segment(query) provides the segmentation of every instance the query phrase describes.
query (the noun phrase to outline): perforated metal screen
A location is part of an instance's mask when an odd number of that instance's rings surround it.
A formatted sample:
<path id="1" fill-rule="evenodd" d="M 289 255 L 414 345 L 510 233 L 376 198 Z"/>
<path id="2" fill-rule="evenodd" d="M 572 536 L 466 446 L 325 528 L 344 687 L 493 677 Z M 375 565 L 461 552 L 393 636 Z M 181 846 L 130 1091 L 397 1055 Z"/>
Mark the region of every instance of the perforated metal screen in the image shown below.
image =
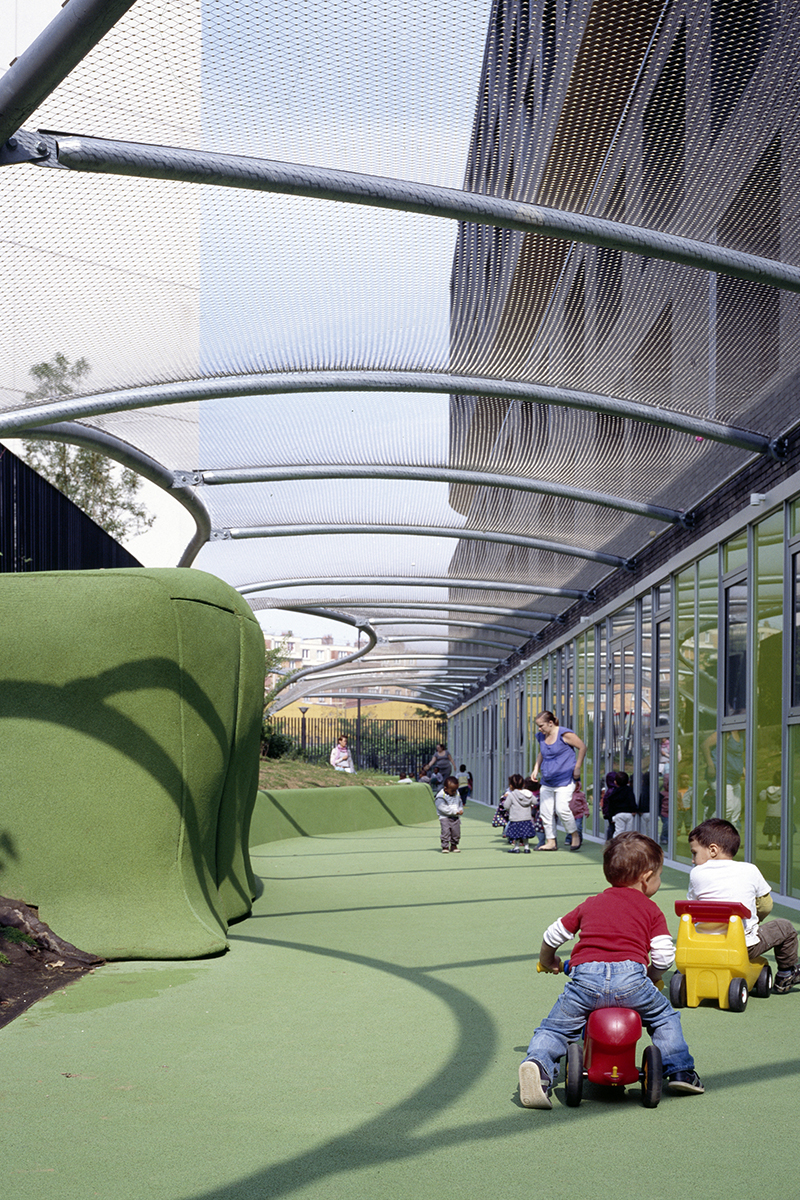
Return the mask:
<path id="1" fill-rule="evenodd" d="M 380 645 L 350 668 L 352 689 L 371 687 L 370 663 L 398 668 L 374 678 L 452 707 L 462 692 L 615 571 L 632 569 L 643 547 L 710 499 L 716 486 L 757 455 L 781 454 L 796 421 L 800 271 L 798 204 L 798 15 L 778 0 L 464 0 L 459 4 L 341 0 L 115 3 L 71 0 L 30 52 L 45 57 L 56 36 L 90 39 L 99 10 L 119 9 L 117 22 L 42 99 L 21 58 L 0 81 L 2 139 L 23 129 L 0 172 L 4 269 L 0 286 L 0 435 L 63 420 L 119 438 L 165 484 L 175 480 L 200 518 L 199 544 L 184 557 L 244 590 L 254 608 L 291 604 L 343 611 L 398 637 L 397 619 L 410 642 Z M 92 362 L 91 394 L 29 402 L 29 366 L 56 351 Z M 286 695 L 331 689 L 320 675 Z"/>

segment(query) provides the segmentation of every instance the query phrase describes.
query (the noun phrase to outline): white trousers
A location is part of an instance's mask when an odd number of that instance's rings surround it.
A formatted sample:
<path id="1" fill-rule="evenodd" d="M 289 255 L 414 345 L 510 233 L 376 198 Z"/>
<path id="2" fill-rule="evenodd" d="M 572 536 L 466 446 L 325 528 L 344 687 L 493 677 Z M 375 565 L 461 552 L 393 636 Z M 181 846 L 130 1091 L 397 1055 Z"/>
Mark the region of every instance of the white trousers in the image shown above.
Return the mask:
<path id="1" fill-rule="evenodd" d="M 547 840 L 554 840 L 556 836 L 556 814 L 561 821 L 567 833 L 574 833 L 577 828 L 575 819 L 569 807 L 569 801 L 575 789 L 575 781 L 565 785 L 555 788 L 542 783 L 539 800 L 540 806 L 540 815 Z"/>

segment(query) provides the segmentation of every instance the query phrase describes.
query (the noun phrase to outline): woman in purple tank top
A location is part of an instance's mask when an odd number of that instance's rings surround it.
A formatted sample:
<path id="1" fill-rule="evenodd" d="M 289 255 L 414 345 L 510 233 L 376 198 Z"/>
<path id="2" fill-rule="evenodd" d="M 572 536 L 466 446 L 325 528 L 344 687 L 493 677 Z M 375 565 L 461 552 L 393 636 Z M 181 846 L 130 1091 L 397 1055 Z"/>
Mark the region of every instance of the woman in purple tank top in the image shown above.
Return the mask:
<path id="1" fill-rule="evenodd" d="M 585 744 L 571 729 L 560 727 L 554 713 L 544 710 L 536 718 L 539 751 L 530 777 L 535 780 L 541 776 L 540 813 L 547 840 L 536 850 L 543 851 L 557 850 L 556 831 L 556 813 L 571 838 L 571 850 L 579 850 L 582 840 L 578 832 L 575 819 L 569 807 L 569 802 L 581 773 L 581 766 L 587 749 Z"/>

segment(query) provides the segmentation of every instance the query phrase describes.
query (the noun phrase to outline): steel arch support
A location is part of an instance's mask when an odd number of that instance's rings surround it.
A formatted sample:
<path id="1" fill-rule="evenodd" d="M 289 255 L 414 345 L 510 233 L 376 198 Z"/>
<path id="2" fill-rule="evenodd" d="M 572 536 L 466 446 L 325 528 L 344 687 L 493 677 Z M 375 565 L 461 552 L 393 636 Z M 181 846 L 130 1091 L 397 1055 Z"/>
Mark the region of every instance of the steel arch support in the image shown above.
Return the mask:
<path id="1" fill-rule="evenodd" d="M 631 569 L 631 561 L 615 555 L 562 543 L 552 542 L 542 539 L 475 529 L 443 526 L 416 526 L 357 523 L 336 525 L 304 523 L 300 524 L 244 528 L 214 529 L 211 533 L 211 540 L 236 540 L 342 534 L 373 534 L 395 536 L 409 535 L 509 545 L 588 560 L 619 569 Z"/>
<path id="2" fill-rule="evenodd" d="M 406 586 L 436 588 L 446 588 L 452 590 L 477 590 L 532 594 L 583 600 L 591 598 L 591 593 L 581 590 L 500 581 L 470 580 L 442 577 L 388 576 L 326 576 L 256 582 L 237 586 L 237 590 L 243 595 L 286 588 L 310 586 L 341 586 L 354 585 L 377 586 Z M 387 607 L 385 600 L 378 606 Z M 548 619 L 553 619 L 552 615 L 548 615 Z"/>
<path id="3" fill-rule="evenodd" d="M 516 230 L 525 233 L 616 249 L 800 292 L 800 270 L 784 263 L 708 243 L 614 221 L 456 189 L 341 170 L 176 147 L 131 143 L 41 131 L 55 142 L 54 164 L 80 171 L 187 182 L 331 200 Z"/>
<path id="4" fill-rule="evenodd" d="M 681 523 L 686 519 L 684 514 L 676 510 L 587 489 L 569 487 L 559 482 L 473 470 L 464 470 L 436 465 L 416 466 L 369 464 L 298 464 L 290 466 L 241 468 L 191 472 L 176 472 L 176 477 L 183 483 L 188 477 L 195 483 L 213 486 L 265 482 L 330 479 L 386 479 L 417 482 L 442 482 L 477 487 L 489 487 L 535 494 L 543 494 L 623 511 L 668 523 Z"/>
<path id="5" fill-rule="evenodd" d="M 422 371 L 328 371 L 259 372 L 246 376 L 220 377 L 128 389 L 82 397 L 73 396 L 0 414 L 0 436 L 19 436 L 17 431 L 58 420 L 187 402 L 324 391 L 426 392 L 434 394 L 462 394 L 552 405 L 617 416 L 724 443 L 754 453 L 776 456 L 780 440 L 737 427 L 628 400 L 520 381 Z M 187 472 L 186 483 L 200 483 L 199 473 Z"/>

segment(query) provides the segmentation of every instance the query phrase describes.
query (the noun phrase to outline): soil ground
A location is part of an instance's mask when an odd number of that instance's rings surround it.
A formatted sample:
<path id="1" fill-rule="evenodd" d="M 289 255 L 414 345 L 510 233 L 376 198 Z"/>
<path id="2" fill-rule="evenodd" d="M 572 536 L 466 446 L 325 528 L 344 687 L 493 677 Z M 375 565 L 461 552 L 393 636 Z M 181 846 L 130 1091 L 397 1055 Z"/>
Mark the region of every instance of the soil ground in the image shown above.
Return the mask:
<path id="1" fill-rule="evenodd" d="M 69 983 L 94 970 L 103 960 L 81 951 L 59 938 L 39 919 L 36 910 L 16 901 L 0 897 L 0 1029 L 38 1000 L 64 987 Z"/>

